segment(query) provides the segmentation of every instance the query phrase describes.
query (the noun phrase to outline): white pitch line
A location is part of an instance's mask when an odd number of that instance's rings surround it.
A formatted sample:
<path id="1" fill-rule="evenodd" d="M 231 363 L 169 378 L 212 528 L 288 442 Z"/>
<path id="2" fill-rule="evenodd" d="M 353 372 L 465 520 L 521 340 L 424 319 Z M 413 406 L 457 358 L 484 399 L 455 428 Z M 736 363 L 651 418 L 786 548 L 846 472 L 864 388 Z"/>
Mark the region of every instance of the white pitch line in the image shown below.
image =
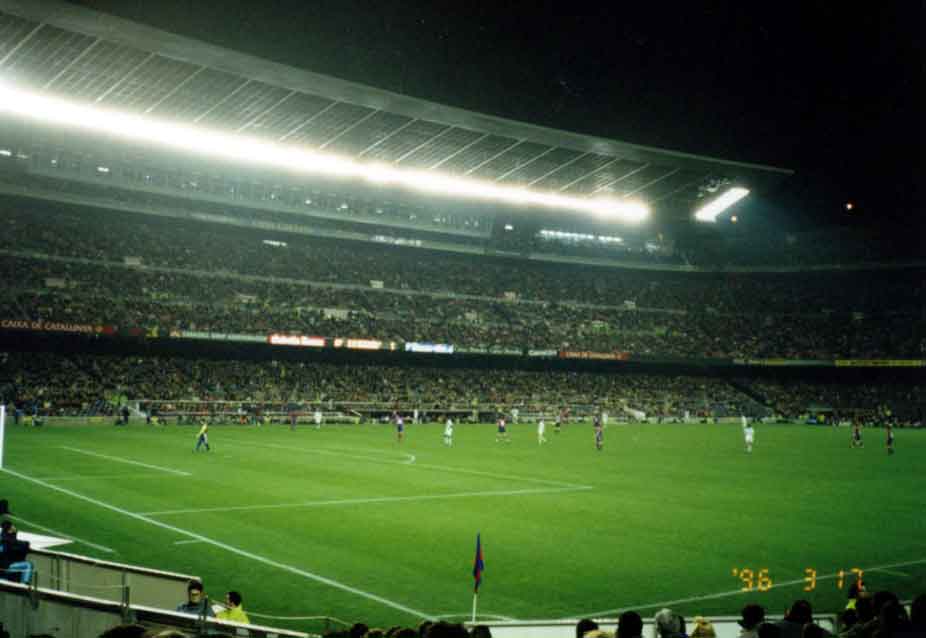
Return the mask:
<path id="1" fill-rule="evenodd" d="M 53 482 L 70 481 L 93 480 L 97 479 L 106 480 L 118 479 L 141 478 L 157 478 L 161 479 L 165 478 L 163 473 L 141 473 L 139 474 L 96 475 L 75 475 L 55 477 L 40 477 L 41 480 Z"/>
<path id="2" fill-rule="evenodd" d="M 880 568 L 869 568 L 868 572 L 869 571 L 874 571 L 896 576 L 907 578 L 913 578 L 909 574 L 899 571 L 895 571 L 890 569 Z"/>
<path id="3" fill-rule="evenodd" d="M 56 530 L 22 518 L 18 516 L 8 515 L 12 519 L 19 521 L 27 525 L 56 535 L 74 542 L 76 542 L 106 553 L 116 553 L 113 549 L 93 543 L 75 536 Z"/>
<path id="4" fill-rule="evenodd" d="M 173 544 L 176 545 L 181 545 L 197 543 L 203 542 L 201 540 L 197 539 L 187 539 L 185 540 L 179 540 L 174 542 Z"/>
<path id="5" fill-rule="evenodd" d="M 588 490 L 593 488 L 585 487 L 571 487 L 567 488 L 539 488 L 516 490 L 468 492 L 430 495 L 424 495 L 343 499 L 274 504 L 233 506 L 193 509 L 184 509 L 142 512 L 146 516 L 156 516 L 257 510 L 303 508 L 331 506 L 377 504 L 383 503 L 423 501 L 477 497 L 523 495 L 557 493 Z"/>
<path id="6" fill-rule="evenodd" d="M 64 449 L 86 455 L 105 459 L 126 464 L 149 468 L 181 476 L 191 476 L 191 473 L 164 467 L 153 465 L 118 457 L 107 455 L 72 447 L 64 446 L 60 446 L 60 449 Z"/>
<path id="7" fill-rule="evenodd" d="M 429 469 L 447 472 L 460 473 L 512 481 L 520 481 L 560 487 L 592 489 L 592 486 L 582 485 L 554 480 L 501 474 L 464 468 L 419 463 L 415 462 L 413 467 L 423 469 Z M 389 460 L 381 458 L 348 454 L 325 449 L 300 448 L 275 444 L 263 444 L 225 443 L 227 444 L 251 447 L 261 447 L 286 450 L 292 452 L 300 452 L 325 455 L 339 456 L 388 464 L 407 464 L 407 461 Z"/>
<path id="8" fill-rule="evenodd" d="M 727 597 L 744 594 L 754 594 L 754 591 L 746 591 L 740 589 L 723 592 L 642 605 L 636 605 L 584 614 L 573 617 L 564 618 L 561 620 L 572 620 L 576 618 L 599 618 L 611 614 L 621 613 L 625 611 L 647 609 L 659 607 L 669 607 L 680 604 Z M 926 563 L 926 559 L 909 561 L 865 568 L 861 569 L 863 572 L 872 571 L 882 571 L 886 569 L 915 565 Z M 789 581 L 774 583 L 770 588 L 786 587 L 806 583 L 806 579 L 802 578 Z M 824 580 L 832 580 L 839 577 L 839 572 L 815 577 L 817 581 Z"/>
<path id="9" fill-rule="evenodd" d="M 335 580 L 283 563 L 247 551 L 187 530 L 145 516 L 44 481 L 1 467 L 0 471 L 21 479 L 44 487 L 139 521 L 174 532 L 174 533 L 204 542 L 232 553 L 255 561 L 341 590 L 376 602 L 411 615 L 418 619 L 429 618 L 428 614 L 382 597 L 350 586 Z"/>

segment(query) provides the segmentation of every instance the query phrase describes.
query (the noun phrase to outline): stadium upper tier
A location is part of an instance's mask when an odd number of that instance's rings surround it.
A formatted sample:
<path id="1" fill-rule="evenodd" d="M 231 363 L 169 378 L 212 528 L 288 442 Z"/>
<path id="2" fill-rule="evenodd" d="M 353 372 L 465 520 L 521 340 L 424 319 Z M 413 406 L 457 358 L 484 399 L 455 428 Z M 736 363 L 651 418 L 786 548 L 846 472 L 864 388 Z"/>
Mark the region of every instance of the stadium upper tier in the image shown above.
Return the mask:
<path id="1" fill-rule="evenodd" d="M 270 234 L 257 236 L 249 231 L 203 223 L 123 216 L 116 212 L 34 205 L 13 208 L 3 207 L 5 230 L 0 256 L 5 294 L 0 302 L 0 320 L 47 320 L 128 328 L 227 332 L 258 336 L 279 333 L 374 339 L 401 342 L 426 341 L 489 349 L 581 349 L 673 357 L 920 358 L 925 344 L 922 271 L 749 275 L 717 275 L 633 271 L 560 264 L 556 266 L 517 259 L 473 257 L 411 248 Z"/>
<path id="2" fill-rule="evenodd" d="M 11 95 L 62 99 L 73 104 L 183 125 L 286 147 L 342 156 L 365 167 L 373 165 L 420 171 L 423 181 L 437 175 L 476 180 L 485 185 L 519 188 L 539 194 L 582 202 L 607 199 L 619 207 L 634 200 L 644 203 L 661 218 L 690 217 L 694 208 L 734 185 L 762 192 L 790 174 L 788 170 L 646 147 L 482 115 L 328 77 L 234 52 L 63 2 L 1 0 L 0 5 L 0 90 L 6 85 Z M 7 110 L 17 107 L 7 99 Z"/>

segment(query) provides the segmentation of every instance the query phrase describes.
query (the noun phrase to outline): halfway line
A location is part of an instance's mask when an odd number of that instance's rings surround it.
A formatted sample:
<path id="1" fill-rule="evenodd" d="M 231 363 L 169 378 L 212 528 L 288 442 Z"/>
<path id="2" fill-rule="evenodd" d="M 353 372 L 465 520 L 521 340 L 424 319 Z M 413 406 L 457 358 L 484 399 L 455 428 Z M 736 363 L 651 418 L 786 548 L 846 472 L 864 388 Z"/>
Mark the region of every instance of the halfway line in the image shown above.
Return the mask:
<path id="1" fill-rule="evenodd" d="M 181 476 L 191 476 L 191 473 L 135 461 L 119 457 L 111 456 L 76 448 L 65 446 L 59 446 L 60 448 L 90 456 L 101 458 L 126 464 L 144 467 L 170 473 Z"/>
<path id="2" fill-rule="evenodd" d="M 425 495 L 328 500 L 278 504 L 233 506 L 195 509 L 183 509 L 142 512 L 146 516 L 152 516 L 258 510 L 272 509 L 303 508 L 348 505 L 422 501 L 489 496 L 505 496 L 554 493 L 588 490 L 593 488 L 580 486 L 564 488 L 540 488 L 516 490 L 471 492 Z"/>
<path id="3" fill-rule="evenodd" d="M 187 530 L 121 508 L 65 488 L 1 467 L 1 471 L 21 479 L 89 503 L 136 520 L 141 521 L 214 546 L 255 561 L 341 590 L 382 604 L 420 619 L 429 618 L 428 614 L 334 580 L 302 569 L 267 558 Z"/>

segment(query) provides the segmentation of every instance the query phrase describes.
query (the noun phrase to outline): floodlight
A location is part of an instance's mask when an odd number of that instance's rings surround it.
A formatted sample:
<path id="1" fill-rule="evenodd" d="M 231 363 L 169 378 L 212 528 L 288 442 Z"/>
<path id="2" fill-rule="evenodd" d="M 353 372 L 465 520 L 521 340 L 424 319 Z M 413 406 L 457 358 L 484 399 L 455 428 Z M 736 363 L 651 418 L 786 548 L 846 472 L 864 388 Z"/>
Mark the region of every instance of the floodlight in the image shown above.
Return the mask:
<path id="1" fill-rule="evenodd" d="M 750 194 L 749 189 L 738 187 L 733 187 L 726 191 L 721 195 L 696 211 L 694 216 L 698 221 L 707 222 L 715 222 L 717 216 Z"/>
<path id="2" fill-rule="evenodd" d="M 64 126 L 111 135 L 205 156 L 268 166 L 303 174 L 359 179 L 378 184 L 385 184 L 440 196 L 503 202 L 509 204 L 573 210 L 626 222 L 641 222 L 649 216 L 649 209 L 643 202 L 613 198 L 583 198 L 425 171 L 404 169 L 382 164 L 363 163 L 348 157 L 265 141 L 242 135 L 229 134 L 196 126 L 165 121 L 47 96 L 13 87 L 0 81 L 0 113 L 5 113 L 51 125 Z"/>

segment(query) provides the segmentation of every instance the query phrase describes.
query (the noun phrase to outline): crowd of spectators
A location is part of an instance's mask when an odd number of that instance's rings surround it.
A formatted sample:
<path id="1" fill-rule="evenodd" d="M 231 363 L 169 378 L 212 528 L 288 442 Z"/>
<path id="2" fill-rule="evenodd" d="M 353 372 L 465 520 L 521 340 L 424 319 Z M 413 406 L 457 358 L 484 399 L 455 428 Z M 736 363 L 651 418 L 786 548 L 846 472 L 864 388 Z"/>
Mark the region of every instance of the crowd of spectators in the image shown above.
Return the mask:
<path id="1" fill-rule="evenodd" d="M 50 353 L 1 353 L 0 358 L 0 396 L 18 406 L 39 406 L 40 414 L 53 416 L 87 414 L 106 405 L 105 414 L 112 414 L 114 405 L 126 401 L 157 402 L 163 412 L 177 411 L 179 405 L 201 402 L 231 402 L 220 407 L 229 413 L 245 406 L 274 406 L 278 412 L 290 404 L 315 404 L 332 408 L 389 407 L 433 413 L 448 411 L 518 410 L 521 414 L 557 414 L 562 410 L 593 412 L 607 411 L 615 417 L 627 414 L 625 408 L 663 419 L 700 418 L 762 414 L 763 408 L 756 401 L 722 380 L 710 377 L 454 368 L 437 370 L 419 367 L 344 365 L 288 361 L 256 361 Z"/>
<path id="2" fill-rule="evenodd" d="M 926 321 L 922 318 L 923 284 L 917 273 L 711 276 L 688 273 L 646 273 L 462 256 L 407 248 L 286 236 L 273 237 L 271 246 L 248 232 L 213 224 L 179 223 L 102 212 L 88 225 L 86 214 L 66 210 L 38 213 L 12 210 L 2 248 L 0 274 L 9 285 L 0 306 L 0 318 L 46 320 L 148 329 L 213 331 L 263 335 L 280 332 L 401 341 L 449 342 L 458 347 L 560 349 L 630 352 L 642 356 L 803 359 L 921 357 L 926 349 Z"/>
<path id="3" fill-rule="evenodd" d="M 806 600 L 796 600 L 789 607 L 781 620 L 775 621 L 766 616 L 766 611 L 760 604 L 748 603 L 743 607 L 738 622 L 740 627 L 739 638 L 878 638 L 922 638 L 926 633 L 926 595 L 918 595 L 907 608 L 893 592 L 884 590 L 871 594 L 854 586 L 852 596 L 844 611 L 839 614 L 832 632 L 816 619 L 812 605 Z M 578 621 L 575 627 L 576 638 L 640 638 L 651 633 L 656 638 L 716 638 L 718 632 L 710 620 L 700 615 L 688 619 L 670 608 L 662 608 L 652 618 L 652 629 L 645 629 L 644 619 L 637 611 L 623 611 L 612 629 L 588 618 Z M 325 638 L 491 638 L 491 629 L 485 625 L 474 625 L 469 629 L 461 623 L 425 620 L 415 627 L 394 626 L 387 629 L 373 628 L 361 622 L 344 629 L 326 632 Z M 150 631 L 141 625 L 120 625 L 104 632 L 99 638 L 185 638 L 185 634 L 172 630 L 165 632 Z M 202 597 L 202 585 L 196 582 L 197 591 Z M 195 604 L 187 602 L 182 608 Z M 196 605 L 204 605 L 197 599 Z"/>

